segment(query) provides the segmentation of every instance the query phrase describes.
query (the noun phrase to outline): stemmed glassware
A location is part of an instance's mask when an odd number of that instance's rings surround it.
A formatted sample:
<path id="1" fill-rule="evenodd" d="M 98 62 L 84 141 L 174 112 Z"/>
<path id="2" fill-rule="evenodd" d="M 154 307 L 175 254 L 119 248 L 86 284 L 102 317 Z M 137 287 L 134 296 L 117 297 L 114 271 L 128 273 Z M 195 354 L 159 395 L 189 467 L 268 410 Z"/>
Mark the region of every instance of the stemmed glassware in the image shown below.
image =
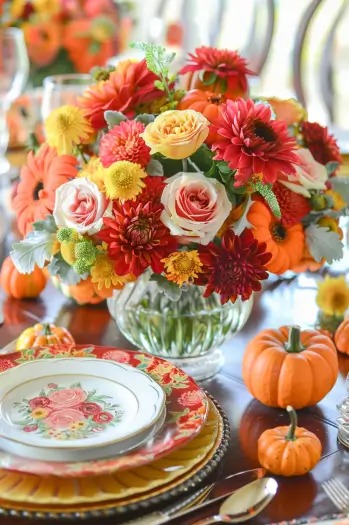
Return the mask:
<path id="1" fill-rule="evenodd" d="M 43 85 L 43 94 L 41 110 L 41 115 L 43 122 L 53 110 L 68 104 L 74 104 L 78 98 L 92 82 L 92 77 L 87 74 L 67 74 L 63 75 L 56 75 L 45 77 Z"/>

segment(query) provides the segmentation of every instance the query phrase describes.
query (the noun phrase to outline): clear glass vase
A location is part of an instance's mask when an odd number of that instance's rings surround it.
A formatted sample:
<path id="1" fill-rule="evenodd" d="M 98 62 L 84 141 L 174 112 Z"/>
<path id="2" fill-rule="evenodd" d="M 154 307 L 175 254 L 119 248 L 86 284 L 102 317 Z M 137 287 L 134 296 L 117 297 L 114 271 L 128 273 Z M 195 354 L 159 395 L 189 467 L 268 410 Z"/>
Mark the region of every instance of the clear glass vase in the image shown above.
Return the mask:
<path id="1" fill-rule="evenodd" d="M 183 292 L 181 298 L 176 302 L 171 300 L 158 290 L 156 283 L 149 280 L 149 274 L 144 274 L 132 283 L 128 283 L 122 291 L 115 291 L 113 297 L 108 300 L 108 308 L 118 327 L 125 337 L 138 348 L 150 354 L 162 357 L 173 362 L 197 380 L 203 380 L 216 374 L 224 364 L 224 355 L 219 347 L 244 326 L 251 312 L 253 299 L 243 302 L 238 299 L 235 304 L 229 303 L 221 305 L 219 295 L 214 294 L 208 298 L 203 298 L 203 288 L 196 286 L 191 286 Z"/>

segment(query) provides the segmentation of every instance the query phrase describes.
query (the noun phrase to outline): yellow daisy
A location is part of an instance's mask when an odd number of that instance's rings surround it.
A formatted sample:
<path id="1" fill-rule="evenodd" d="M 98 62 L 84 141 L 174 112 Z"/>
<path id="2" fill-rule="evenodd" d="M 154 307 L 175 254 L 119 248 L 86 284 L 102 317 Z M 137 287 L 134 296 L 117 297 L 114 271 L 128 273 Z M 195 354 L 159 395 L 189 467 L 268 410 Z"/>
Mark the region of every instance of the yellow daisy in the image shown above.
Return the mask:
<path id="1" fill-rule="evenodd" d="M 91 137 L 93 130 L 88 120 L 84 115 L 82 110 L 76 106 L 65 105 L 51 112 L 44 124 L 47 143 L 56 149 L 59 155 L 72 153 L 75 147 L 85 142 Z"/>
<path id="2" fill-rule="evenodd" d="M 168 280 L 172 281 L 180 286 L 184 283 L 190 282 L 199 276 L 197 274 L 202 272 L 202 264 L 197 250 L 193 250 L 186 252 L 173 252 L 166 258 L 161 260 L 165 266 L 166 276 Z"/>
<path id="3" fill-rule="evenodd" d="M 35 419 L 42 419 L 46 417 L 49 413 L 49 412 L 50 411 L 45 408 L 37 408 L 33 410 L 31 414 L 31 417 Z"/>
<path id="4" fill-rule="evenodd" d="M 326 314 L 331 316 L 335 315 L 338 316 L 342 316 L 349 306 L 349 287 L 345 280 L 345 276 L 343 275 L 337 278 L 326 275 L 324 281 L 318 283 L 318 292 L 316 298 L 316 302 L 319 308 Z"/>
<path id="5" fill-rule="evenodd" d="M 112 164 L 110 167 L 105 170 L 105 177 L 104 181 L 106 190 L 107 197 L 114 200 L 119 198 L 121 201 L 130 200 L 135 200 L 136 196 L 140 194 L 145 186 L 145 184 L 142 179 L 147 176 L 146 172 L 142 169 L 140 165 L 127 161 L 119 161 Z"/>
<path id="6" fill-rule="evenodd" d="M 105 192 L 105 188 L 104 179 L 106 170 L 101 163 L 100 159 L 97 157 L 91 157 L 91 158 L 84 167 L 78 174 L 78 177 L 85 178 L 89 179 L 92 182 L 96 184 L 101 192 Z"/>
<path id="7" fill-rule="evenodd" d="M 127 282 L 135 281 L 135 277 L 131 274 L 129 274 L 122 276 L 116 274 L 113 261 L 109 257 L 106 253 L 102 253 L 96 256 L 96 260 L 90 271 L 91 275 L 91 282 L 97 284 L 98 291 L 104 288 L 108 289 L 112 287 L 116 289 L 122 289 Z"/>

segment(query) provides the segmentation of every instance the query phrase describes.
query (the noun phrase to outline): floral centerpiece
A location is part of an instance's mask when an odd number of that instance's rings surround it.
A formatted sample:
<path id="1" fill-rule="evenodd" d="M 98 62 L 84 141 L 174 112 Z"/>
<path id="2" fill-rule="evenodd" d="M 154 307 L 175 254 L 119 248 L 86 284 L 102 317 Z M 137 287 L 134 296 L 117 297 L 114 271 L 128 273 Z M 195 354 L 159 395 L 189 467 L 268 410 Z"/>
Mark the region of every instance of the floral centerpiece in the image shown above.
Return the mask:
<path id="1" fill-rule="evenodd" d="M 343 253 L 342 234 L 338 224 L 340 215 L 346 211 L 348 193 L 345 179 L 337 176 L 341 160 L 336 142 L 324 126 L 308 121 L 305 109 L 296 100 L 253 100 L 248 97 L 247 75 L 251 74 L 244 60 L 235 52 L 204 48 L 197 49 L 179 75 L 189 76 L 190 89 L 186 92 L 175 88 L 179 76 L 169 72 L 174 55 L 163 48 L 142 44 L 145 60 L 121 62 L 114 70 L 103 71 L 103 78 L 87 89 L 76 106 L 65 106 L 53 111 L 45 123 L 46 142 L 37 150 L 29 153 L 14 202 L 19 228 L 25 238 L 13 247 L 12 258 L 20 272 L 31 272 L 35 264 L 46 268 L 62 285 L 84 290 L 84 297 L 106 298 L 146 274 L 172 300 L 179 300 L 184 290 L 198 288 L 205 298 L 218 295 L 222 304 L 248 300 L 270 273 L 281 274 L 289 270 L 300 271 L 317 269 L 325 263 L 341 258 Z"/>
<path id="2" fill-rule="evenodd" d="M 31 66 L 31 74 L 30 79 L 33 86 L 41 86 L 43 79 L 48 75 L 68 73 L 88 73 L 91 68 L 103 64 L 111 57 L 117 54 L 124 48 L 130 28 L 130 18 L 126 15 L 129 10 L 129 3 L 111 0 L 39 0 L 13 0 L 7 8 L 5 2 L 4 17 L 7 26 L 18 27 L 23 30 Z"/>

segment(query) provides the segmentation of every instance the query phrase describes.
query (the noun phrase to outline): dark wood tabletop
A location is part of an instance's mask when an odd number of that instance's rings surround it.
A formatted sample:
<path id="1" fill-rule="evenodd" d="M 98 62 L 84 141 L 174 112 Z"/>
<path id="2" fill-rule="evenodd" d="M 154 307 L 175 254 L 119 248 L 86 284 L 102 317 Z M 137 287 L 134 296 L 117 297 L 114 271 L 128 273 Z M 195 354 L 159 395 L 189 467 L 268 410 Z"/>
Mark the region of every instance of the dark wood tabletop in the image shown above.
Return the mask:
<path id="1" fill-rule="evenodd" d="M 251 397 L 242 380 L 241 371 L 242 356 L 247 343 L 261 329 L 296 323 L 308 327 L 314 324 L 317 313 L 315 301 L 317 275 L 309 274 L 287 279 L 271 280 L 262 293 L 256 296 L 251 316 L 243 330 L 225 345 L 226 363 L 220 374 L 210 380 L 203 382 L 202 386 L 210 392 L 223 408 L 229 419 L 231 427 L 231 440 L 229 450 L 225 457 L 219 473 L 220 477 L 259 466 L 256 449 L 258 437 L 265 429 L 288 423 L 286 411 L 267 408 Z M 337 512 L 320 486 L 324 481 L 334 476 L 341 479 L 349 487 L 349 453 L 337 441 L 336 402 L 346 394 L 345 379 L 349 370 L 349 357 L 339 356 L 340 371 L 335 387 L 319 404 L 299 411 L 299 425 L 305 427 L 316 434 L 322 442 L 323 450 L 321 461 L 309 475 L 291 479 L 278 478 L 279 488 L 277 496 L 262 514 L 252 523 L 268 523 L 329 514 Z M 77 343 L 106 345 L 132 349 L 131 344 L 121 335 L 109 314 L 105 304 L 94 306 L 78 306 L 66 299 L 49 283 L 39 300 L 30 301 L 4 300 L 5 323 L 0 327 L 0 347 L 5 346 L 19 336 L 22 330 L 40 320 L 54 321 L 70 330 Z M 2 517 L 0 523 L 9 525 L 15 519 Z M 188 525 L 194 521 L 181 519 L 178 523 Z M 195 520 L 206 515 L 203 511 Z M 116 523 L 114 518 L 109 523 Z"/>

